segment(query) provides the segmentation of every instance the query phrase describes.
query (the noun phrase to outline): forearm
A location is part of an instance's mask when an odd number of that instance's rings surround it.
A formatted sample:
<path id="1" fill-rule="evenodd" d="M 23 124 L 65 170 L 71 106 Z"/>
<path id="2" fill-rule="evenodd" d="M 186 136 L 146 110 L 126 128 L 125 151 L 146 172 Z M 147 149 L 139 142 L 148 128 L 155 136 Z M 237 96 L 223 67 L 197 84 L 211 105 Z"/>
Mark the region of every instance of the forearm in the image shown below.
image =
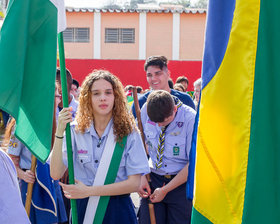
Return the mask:
<path id="1" fill-rule="evenodd" d="M 162 186 L 162 190 L 166 192 L 167 193 L 173 190 L 187 181 L 188 173 L 188 167 L 189 165 L 187 164 L 171 181 L 166 185 L 163 187 Z"/>
<path id="2" fill-rule="evenodd" d="M 140 178 L 141 178 L 140 174 L 136 174 L 138 175 L 133 175 L 128 177 L 128 179 L 120 182 L 107 185 L 99 186 L 94 186 L 88 187 L 88 195 L 91 196 L 106 196 L 111 195 L 109 196 L 117 195 L 128 194 L 137 191 L 140 185 Z"/>
<path id="3" fill-rule="evenodd" d="M 20 157 L 18 156 L 13 155 L 9 154 L 9 155 L 13 162 L 16 168 L 18 178 L 23 179 L 24 171 L 19 167 L 19 163 Z"/>
<path id="4" fill-rule="evenodd" d="M 62 149 L 63 139 L 55 138 L 55 139 L 52 151 L 50 163 L 50 171 L 51 177 L 55 180 L 56 180 L 60 179 L 63 175 L 66 169 L 66 168 L 63 162 L 62 155 Z M 59 136 L 63 136 L 63 134 L 61 134 L 59 135 L 58 133 L 55 135 Z"/>
<path id="5" fill-rule="evenodd" d="M 60 179 L 62 177 L 66 170 L 66 168 L 63 162 L 62 150 L 63 140 L 63 136 L 67 123 L 70 123 L 72 120 L 71 108 L 63 108 L 59 115 L 58 119 L 58 123 L 55 135 L 55 139 L 52 151 L 50 166 L 50 169 L 51 177 L 56 180 Z"/>
<path id="6" fill-rule="evenodd" d="M 17 175 L 19 179 L 24 179 L 24 175 L 25 171 L 24 171 L 18 166 L 16 166 Z"/>

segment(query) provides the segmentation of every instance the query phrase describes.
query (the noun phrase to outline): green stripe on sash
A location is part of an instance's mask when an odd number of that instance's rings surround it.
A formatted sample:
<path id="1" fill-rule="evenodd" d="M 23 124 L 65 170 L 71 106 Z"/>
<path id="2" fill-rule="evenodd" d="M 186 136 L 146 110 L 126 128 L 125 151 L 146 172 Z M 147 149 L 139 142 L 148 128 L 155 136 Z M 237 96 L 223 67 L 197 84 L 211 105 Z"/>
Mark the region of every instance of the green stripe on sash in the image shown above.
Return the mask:
<path id="1" fill-rule="evenodd" d="M 105 181 L 104 185 L 106 185 L 114 183 L 116 179 L 117 174 L 120 164 L 121 160 L 127 140 L 127 136 L 126 136 L 122 139 L 121 143 L 117 142 L 113 153 L 111 161 Z M 108 204 L 110 197 L 111 196 L 100 196 L 99 202 L 97 207 L 96 212 L 94 219 L 93 224 L 101 224 L 103 221 Z"/>

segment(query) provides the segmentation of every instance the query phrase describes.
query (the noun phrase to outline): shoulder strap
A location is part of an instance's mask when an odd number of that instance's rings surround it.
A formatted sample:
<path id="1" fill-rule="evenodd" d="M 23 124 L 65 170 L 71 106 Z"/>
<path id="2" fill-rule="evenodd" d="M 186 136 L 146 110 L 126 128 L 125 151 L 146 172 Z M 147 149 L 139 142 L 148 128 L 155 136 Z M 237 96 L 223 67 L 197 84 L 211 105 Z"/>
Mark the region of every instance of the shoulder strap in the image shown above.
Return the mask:
<path id="1" fill-rule="evenodd" d="M 105 185 L 109 184 L 114 183 L 117 175 L 121 160 L 127 140 L 127 136 L 123 138 L 120 143 L 114 141 L 113 128 L 111 128 L 109 132 L 105 147 L 102 156 L 95 178 L 93 185 Z M 85 224 L 94 223 L 102 223 L 110 197 L 111 196 L 91 196 L 89 199 L 83 223 Z M 106 174 L 104 177 L 104 173 Z"/>
<path id="2" fill-rule="evenodd" d="M 122 139 L 121 143 L 116 143 L 116 144 L 113 155 L 105 181 L 104 185 L 110 184 L 115 182 L 118 170 L 120 165 L 121 159 L 123 154 L 127 139 L 127 136 L 126 136 Z M 93 224 L 101 224 L 103 221 L 110 197 L 111 196 L 101 196 L 99 202 Z"/>

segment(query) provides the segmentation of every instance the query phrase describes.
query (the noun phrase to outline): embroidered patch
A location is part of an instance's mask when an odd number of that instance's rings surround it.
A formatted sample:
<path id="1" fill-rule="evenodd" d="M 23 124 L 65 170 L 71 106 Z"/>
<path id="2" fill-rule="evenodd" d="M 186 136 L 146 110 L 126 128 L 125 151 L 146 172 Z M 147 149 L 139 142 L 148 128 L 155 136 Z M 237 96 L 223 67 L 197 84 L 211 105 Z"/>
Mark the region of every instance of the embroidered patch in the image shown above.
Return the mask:
<path id="1" fill-rule="evenodd" d="M 183 128 L 182 127 L 184 123 L 185 122 L 176 122 L 176 123 L 179 128 Z"/>
<path id="2" fill-rule="evenodd" d="M 173 132 L 169 134 L 173 136 L 177 136 L 182 132 L 177 131 L 178 132 Z"/>
<path id="3" fill-rule="evenodd" d="M 78 150 L 78 154 L 87 154 L 89 152 L 86 150 L 80 149 L 82 150 Z"/>
<path id="4" fill-rule="evenodd" d="M 18 144 L 15 142 L 10 141 L 9 143 L 9 147 L 17 148 Z"/>
<path id="5" fill-rule="evenodd" d="M 173 156 L 178 156 L 180 152 L 180 148 L 178 146 L 174 146 L 173 149 Z"/>

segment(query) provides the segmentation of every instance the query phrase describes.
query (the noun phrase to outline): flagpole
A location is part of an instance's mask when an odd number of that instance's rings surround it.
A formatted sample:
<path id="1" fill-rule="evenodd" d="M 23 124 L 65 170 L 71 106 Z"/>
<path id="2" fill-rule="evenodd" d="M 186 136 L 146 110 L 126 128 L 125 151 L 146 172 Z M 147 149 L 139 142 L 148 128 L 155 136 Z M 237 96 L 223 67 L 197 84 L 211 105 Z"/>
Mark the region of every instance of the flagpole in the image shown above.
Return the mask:
<path id="1" fill-rule="evenodd" d="M 66 75 L 65 60 L 64 49 L 63 34 L 61 31 L 58 35 L 59 56 L 60 69 L 61 83 L 62 93 L 63 107 L 68 107 L 69 105 L 68 101 L 67 84 Z M 68 164 L 69 178 L 69 184 L 75 184 L 74 175 L 73 161 L 72 146 L 70 128 L 70 124 L 68 123 L 66 127 L 66 133 L 67 153 Z M 71 201 L 72 219 L 72 224 L 76 224 L 78 223 L 77 210 L 76 200 L 71 198 L 70 203 Z"/>
<path id="2" fill-rule="evenodd" d="M 133 94 L 135 110 L 138 123 L 138 125 L 141 135 L 142 140 L 145 150 L 148 156 L 148 150 L 145 143 L 145 140 L 143 127 L 141 119 L 141 112 L 138 99 L 137 91 L 136 87 L 133 87 Z M 152 224 L 156 224 L 155 212 L 153 203 L 148 198 L 148 206 L 149 210 L 150 222 Z M 146 176 L 149 183 L 149 185 L 151 181 L 150 174 L 147 174 Z"/>
<path id="3" fill-rule="evenodd" d="M 30 217 L 30 212 L 32 197 L 34 183 L 28 183 L 27 192 L 27 194 L 25 204 L 25 209 L 28 216 Z M 34 174 L 35 172 L 37 160 L 35 156 L 33 155 L 32 154 L 31 169 L 30 169 Z"/>

